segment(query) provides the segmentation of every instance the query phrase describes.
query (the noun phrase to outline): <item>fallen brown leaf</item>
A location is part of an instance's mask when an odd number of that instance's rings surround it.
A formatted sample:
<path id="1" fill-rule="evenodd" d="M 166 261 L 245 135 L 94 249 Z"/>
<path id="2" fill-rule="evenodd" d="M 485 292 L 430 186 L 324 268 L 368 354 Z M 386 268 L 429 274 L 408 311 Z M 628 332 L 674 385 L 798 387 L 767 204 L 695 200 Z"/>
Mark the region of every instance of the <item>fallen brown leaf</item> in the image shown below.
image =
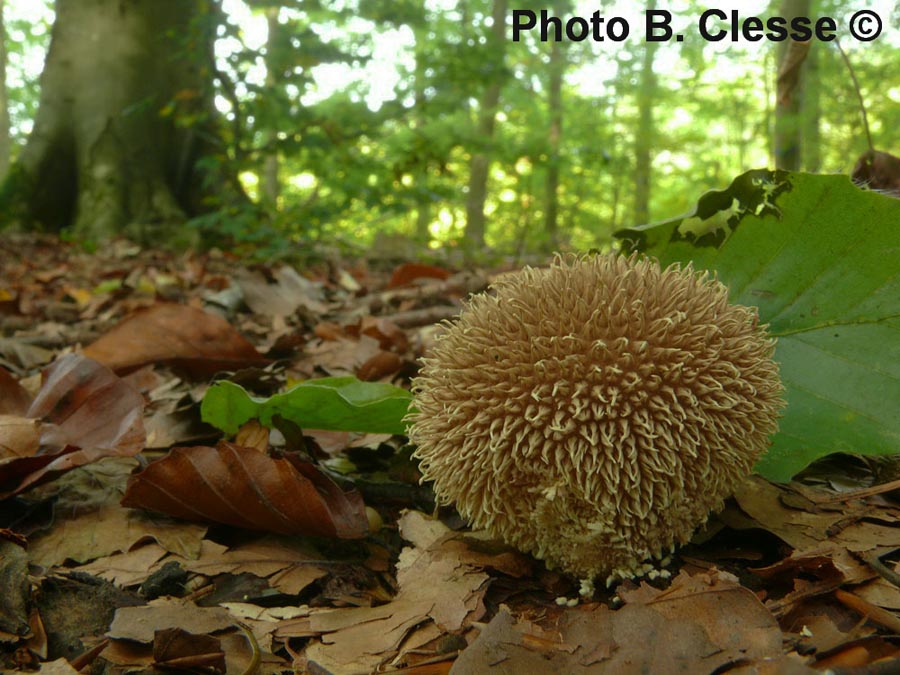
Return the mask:
<path id="1" fill-rule="evenodd" d="M 548 619 L 551 630 L 520 617 L 518 621 L 503 608 L 455 663 L 454 673 L 507 673 L 554 672 L 575 675 L 590 673 L 630 674 L 679 672 L 690 673 L 708 673 L 738 662 L 747 664 L 782 656 L 782 634 L 774 618 L 751 592 L 727 576 L 713 573 L 695 576 L 679 575 L 668 590 L 661 591 L 644 584 L 637 590 L 619 593 L 627 604 L 618 611 L 594 604 L 563 610 L 557 619 Z"/>
<path id="2" fill-rule="evenodd" d="M 900 652 L 890 639 L 879 636 L 868 636 L 845 643 L 834 649 L 821 655 L 815 663 L 818 672 L 839 672 L 845 668 L 843 672 L 864 673 L 872 673 L 895 672 L 900 665 L 900 661 L 897 657 Z M 875 662 L 879 662 L 879 669 L 869 669 L 864 667 Z"/>
<path id="3" fill-rule="evenodd" d="M 254 313 L 269 316 L 289 316 L 302 307 L 315 314 L 323 314 L 328 308 L 322 301 L 322 291 L 315 283 L 301 276 L 291 267 L 283 266 L 274 273 L 274 283 L 270 283 L 259 273 L 242 270 L 236 276 L 247 305 Z"/>
<path id="4" fill-rule="evenodd" d="M 270 587 L 288 595 L 296 595 L 309 585 L 326 574 L 325 570 L 315 563 L 325 563 L 321 555 L 304 542 L 289 537 L 268 536 L 258 541 L 242 543 L 229 547 L 207 540 L 202 541 L 199 555 L 194 558 L 173 555 L 158 561 L 148 573 L 171 561 L 176 561 L 187 570 L 210 577 L 224 573 L 236 575 L 248 573 L 267 579 Z"/>
<path id="5" fill-rule="evenodd" d="M 393 352 L 384 351 L 380 351 L 362 364 L 357 371 L 357 376 L 360 380 L 367 381 L 375 381 L 392 374 L 396 373 L 403 365 L 403 359 L 397 354 Z"/>
<path id="6" fill-rule="evenodd" d="M 414 650 L 435 637 L 435 632 L 416 630 L 423 625 L 433 623 L 443 632 L 457 633 L 485 614 L 483 600 L 489 578 L 483 571 L 484 559 L 475 564 L 464 559 L 465 549 L 447 544 L 456 544 L 457 535 L 436 521 L 423 522 L 428 518 L 417 512 L 408 512 L 401 519 L 405 531 L 416 540 L 416 547 L 402 550 L 397 567 L 398 594 L 391 602 L 375 607 L 358 607 L 342 609 L 310 609 L 309 616 L 281 622 L 275 637 L 320 636 L 321 642 L 314 643 L 304 652 L 309 661 L 336 675 L 372 671 L 402 650 Z"/>
<path id="7" fill-rule="evenodd" d="M 42 424 L 39 420 L 10 415 L 0 415 L 0 460 L 33 456 L 37 454 L 40 448 L 41 432 Z"/>
<path id="8" fill-rule="evenodd" d="M 879 577 L 853 589 L 855 593 L 869 602 L 878 606 L 895 610 L 900 610 L 900 588 Z"/>
<path id="9" fill-rule="evenodd" d="M 117 506 L 110 506 L 69 518 L 59 518 L 51 529 L 33 539 L 29 546 L 29 557 L 32 563 L 48 567 L 60 564 L 67 559 L 84 562 L 129 549 L 142 540 L 151 539 L 159 543 L 164 549 L 188 558 L 196 558 L 200 551 L 200 543 L 206 531 L 205 527 L 196 524 L 176 522 L 121 508 Z"/>
<path id="10" fill-rule="evenodd" d="M 142 546 L 138 546 L 124 552 L 98 558 L 85 565 L 74 568 L 78 571 L 105 579 L 123 588 L 143 583 L 154 570 L 154 565 L 169 553 L 164 547 L 156 543 L 149 543 Z M 205 541 L 201 543 L 201 551 Z"/>
<path id="11" fill-rule="evenodd" d="M 26 412 L 31 401 L 31 397 L 28 393 L 10 373 L 4 368 L 0 367 L 0 415 L 22 415 Z"/>
<path id="12" fill-rule="evenodd" d="M 44 371 L 42 387 L 23 417 L 40 421 L 40 441 L 37 450 L 31 437 L 21 435 L 24 423 L 5 425 L 7 431 L 0 430 L 0 445 L 9 445 L 11 429 L 17 428 L 19 432 L 11 458 L 0 462 L 0 499 L 17 494 L 70 469 L 90 463 L 107 456 L 132 456 L 143 450 L 145 437 L 142 421 L 144 403 L 141 395 L 106 367 L 84 356 L 69 354 L 60 358 Z"/>
<path id="13" fill-rule="evenodd" d="M 130 479 L 122 505 L 165 513 L 188 520 L 223 523 L 251 529 L 298 535 L 311 535 L 345 538 L 360 538 L 368 533 L 368 521 L 361 496 L 356 492 L 344 492 L 313 465 L 289 459 L 274 459 L 256 450 L 222 441 L 217 447 L 174 448 L 169 455 L 151 464 L 143 471 Z"/>
<path id="14" fill-rule="evenodd" d="M 810 488 L 804 488 L 802 492 L 790 485 L 776 485 L 754 475 L 738 488 L 735 499 L 740 508 L 752 521 L 751 527 L 756 527 L 769 531 L 798 551 L 812 550 L 828 540 L 855 552 L 875 552 L 880 555 L 900 547 L 900 508 L 889 504 L 852 499 L 846 503 L 820 503 L 809 499 Z M 743 529 L 749 524 L 738 522 L 726 509 L 721 515 L 722 520 L 736 529 Z"/>
<path id="15" fill-rule="evenodd" d="M 41 664 L 38 672 L 44 675 L 78 675 L 78 671 L 74 668 L 72 666 L 66 658 L 60 658 L 49 662 Z"/>
<path id="16" fill-rule="evenodd" d="M 408 348 L 408 339 L 405 332 L 391 320 L 381 317 L 368 316 L 361 319 L 358 324 L 354 324 L 347 327 L 347 333 L 356 336 L 366 335 L 378 340 L 381 350 L 403 352 Z"/>
<path id="17" fill-rule="evenodd" d="M 128 640 L 148 644 L 154 641 L 156 631 L 168 628 L 180 628 L 191 633 L 205 634 L 226 629 L 234 625 L 234 620 L 225 609 L 218 607 L 201 608 L 188 601 L 170 598 L 159 598 L 143 606 L 118 608 L 107 635 L 116 640 Z"/>
<path id="18" fill-rule="evenodd" d="M 305 358 L 296 362 L 293 368 L 306 373 L 303 379 L 310 377 L 318 370 L 323 370 L 333 376 L 353 375 L 361 365 L 378 354 L 380 350 L 378 341 L 371 337 L 363 335 L 358 340 L 345 338 L 339 338 L 335 340 L 314 341 L 305 348 Z"/>
<path id="19" fill-rule="evenodd" d="M 225 656 L 219 639 L 210 635 L 195 635 L 179 628 L 166 628 L 155 632 L 153 646 L 154 668 L 182 670 L 192 672 L 196 669 L 201 669 L 206 672 L 224 673 L 226 669 Z"/>
<path id="20" fill-rule="evenodd" d="M 387 288 L 391 289 L 410 284 L 418 279 L 429 278 L 438 279 L 443 281 L 450 277 L 451 273 L 445 269 L 429 265 L 418 263 L 403 263 L 396 267 L 393 272 Z"/>
<path id="21" fill-rule="evenodd" d="M 5 358 L 10 365 L 14 364 L 26 370 L 47 364 L 53 360 L 54 354 L 51 350 L 30 343 L 25 339 L 0 337 L 0 357 Z"/>
<path id="22" fill-rule="evenodd" d="M 190 306 L 167 303 L 160 303 L 134 313 L 84 349 L 84 354 L 106 365 L 118 373 L 126 373 L 151 363 L 172 365 L 185 371 L 195 377 L 206 377 L 220 371 L 268 364 L 267 360 L 225 320 L 218 316 Z"/>
<path id="23" fill-rule="evenodd" d="M 143 448 L 144 434 L 142 422 L 143 400 L 139 393 L 106 367 L 83 356 L 70 354 L 61 357 L 44 371 L 42 387 L 26 413 L 26 417 L 39 418 L 56 425 L 68 444 L 87 450 L 95 450 L 96 458 L 108 455 L 132 456 Z"/>
<path id="24" fill-rule="evenodd" d="M 836 589 L 835 596 L 839 602 L 862 615 L 868 620 L 880 626 L 888 629 L 891 633 L 896 634 L 900 633 L 900 618 L 894 613 L 872 604 L 856 595 L 847 591 Z"/>

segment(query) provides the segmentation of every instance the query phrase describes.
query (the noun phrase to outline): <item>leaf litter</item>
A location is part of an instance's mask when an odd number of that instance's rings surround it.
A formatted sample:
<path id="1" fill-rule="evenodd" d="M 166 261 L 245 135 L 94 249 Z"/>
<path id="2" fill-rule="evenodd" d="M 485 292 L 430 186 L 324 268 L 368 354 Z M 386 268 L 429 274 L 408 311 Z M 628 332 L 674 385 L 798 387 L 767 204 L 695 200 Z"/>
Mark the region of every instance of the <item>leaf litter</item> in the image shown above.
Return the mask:
<path id="1" fill-rule="evenodd" d="M 900 507 L 870 482 L 840 484 L 853 462 L 834 460 L 827 479 L 780 485 L 755 476 L 670 564 L 639 582 L 591 590 L 478 533 L 466 532 L 450 509 L 429 515 L 416 510 L 417 480 L 399 436 L 323 431 L 276 419 L 270 432 L 242 432 L 241 443 L 219 444 L 220 432 L 201 422 L 200 407 L 212 373 L 264 399 L 308 378 L 345 376 L 406 387 L 416 361 L 435 337 L 435 322 L 454 316 L 467 293 L 484 289 L 490 277 L 420 264 L 343 267 L 341 263 L 236 273 L 235 261 L 212 253 L 176 258 L 119 243 L 91 257 L 50 238 L 15 235 L 23 258 L 0 266 L 7 295 L 0 321 L 6 347 L 0 347 L 0 476 L 6 496 L 0 509 L 0 580 L 7 592 L 0 594 L 0 642 L 5 669 L 40 668 L 41 672 L 74 672 L 100 662 L 111 672 L 160 667 L 218 672 L 435 673 L 821 672 L 826 669 L 898 662 Z M 364 538 L 342 540 L 338 534 L 346 495 L 354 493 L 350 530 Z M 150 499 L 132 487 L 157 481 L 154 472 L 169 474 Z M 95 619 L 70 625 L 58 617 L 85 611 Z M 130 480 L 137 510 L 120 506 Z M 361 523 L 363 501 L 379 518 Z M 228 465 L 227 455 L 241 458 L 242 473 Z"/>

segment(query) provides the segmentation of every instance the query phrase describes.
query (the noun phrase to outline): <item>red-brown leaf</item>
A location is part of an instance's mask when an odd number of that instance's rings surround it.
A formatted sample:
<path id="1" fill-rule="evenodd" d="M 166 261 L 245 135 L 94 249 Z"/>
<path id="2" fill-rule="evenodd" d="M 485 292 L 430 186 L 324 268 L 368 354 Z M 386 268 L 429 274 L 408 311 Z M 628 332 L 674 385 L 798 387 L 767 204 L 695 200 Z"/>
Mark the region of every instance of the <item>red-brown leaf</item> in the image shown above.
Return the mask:
<path id="1" fill-rule="evenodd" d="M 24 417 L 41 420 L 40 455 L 14 458 L 0 464 L 0 499 L 19 493 L 60 473 L 107 456 L 132 456 L 143 450 L 145 439 L 142 419 L 144 401 L 140 394 L 106 367 L 81 355 L 69 354 L 60 358 L 44 371 L 42 388 L 26 412 Z"/>
<path id="2" fill-rule="evenodd" d="M 367 335 L 378 340 L 381 349 L 386 350 L 395 349 L 400 352 L 405 351 L 408 346 L 408 340 L 405 332 L 399 327 L 388 319 L 380 317 L 363 317 L 360 322 L 357 330 L 356 326 L 348 332 Z"/>
<path id="3" fill-rule="evenodd" d="M 367 381 L 375 381 L 399 371 L 403 365 L 403 361 L 401 357 L 395 353 L 386 351 L 379 351 L 360 366 L 357 371 L 357 376 L 360 380 Z"/>
<path id="4" fill-rule="evenodd" d="M 31 399 L 28 393 L 6 369 L 0 367 L 0 414 L 5 415 L 22 415 L 28 409 Z"/>
<path id="5" fill-rule="evenodd" d="M 147 509 L 194 521 L 222 523 L 252 529 L 295 535 L 309 535 L 357 539 L 366 535 L 368 527 L 364 504 L 359 493 L 343 491 L 313 465 L 288 459 L 274 459 L 254 449 L 222 442 L 215 448 L 203 446 L 176 448 L 167 456 L 153 463 L 130 480 L 122 504 L 129 507 Z"/>
<path id="6" fill-rule="evenodd" d="M 118 373 L 126 373 L 148 364 L 169 364 L 183 369 L 193 376 L 206 377 L 222 370 L 264 365 L 269 362 L 224 319 L 190 306 L 167 303 L 161 303 L 134 313 L 84 349 L 84 354 L 108 366 Z"/>
<path id="7" fill-rule="evenodd" d="M 40 390 L 26 413 L 27 417 L 41 419 L 57 426 L 67 444 L 81 448 L 101 451 L 97 458 L 110 454 L 128 456 L 136 454 L 142 449 L 145 438 L 143 427 L 143 397 L 132 387 L 103 365 L 81 355 L 69 354 L 61 357 L 43 372 L 43 382 Z"/>
<path id="8" fill-rule="evenodd" d="M 389 283 L 387 287 L 391 289 L 407 285 L 418 279 L 425 278 L 432 278 L 442 280 L 449 278 L 452 274 L 447 270 L 434 266 L 418 263 L 403 263 L 394 269 Z"/>

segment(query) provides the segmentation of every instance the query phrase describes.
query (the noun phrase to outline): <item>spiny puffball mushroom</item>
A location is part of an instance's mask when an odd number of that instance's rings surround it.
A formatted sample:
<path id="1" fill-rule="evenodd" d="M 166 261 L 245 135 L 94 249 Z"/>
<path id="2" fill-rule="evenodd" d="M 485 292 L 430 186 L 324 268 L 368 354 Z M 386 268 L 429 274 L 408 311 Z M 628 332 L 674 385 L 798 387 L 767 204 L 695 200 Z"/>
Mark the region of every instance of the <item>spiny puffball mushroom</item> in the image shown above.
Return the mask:
<path id="1" fill-rule="evenodd" d="M 667 554 L 676 544 L 683 544 L 749 473 L 777 427 L 783 390 L 773 357 L 774 341 L 759 324 L 756 309 L 728 303 L 728 289 L 710 275 L 674 265 L 663 270 L 655 260 L 636 256 L 597 255 L 589 257 L 557 257 L 548 269 L 526 268 L 495 283 L 494 293 L 476 296 L 439 338 L 413 383 L 414 401 L 410 432 L 424 480 L 431 480 L 440 503 L 453 503 L 470 523 L 557 568 L 580 577 L 629 577 L 640 573 L 642 560 Z"/>

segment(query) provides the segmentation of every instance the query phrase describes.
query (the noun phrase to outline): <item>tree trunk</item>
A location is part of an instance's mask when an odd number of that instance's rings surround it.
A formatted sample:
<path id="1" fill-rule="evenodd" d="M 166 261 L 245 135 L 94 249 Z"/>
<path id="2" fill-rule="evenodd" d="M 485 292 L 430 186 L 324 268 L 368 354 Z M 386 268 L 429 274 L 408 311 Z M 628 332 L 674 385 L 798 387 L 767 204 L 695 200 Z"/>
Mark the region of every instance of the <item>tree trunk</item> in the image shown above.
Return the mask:
<path id="1" fill-rule="evenodd" d="M 488 44 L 488 52 L 494 60 L 489 82 L 480 102 L 478 128 L 480 140 L 485 146 L 481 151 L 473 153 L 470 162 L 470 173 L 466 206 L 467 215 L 465 231 L 465 238 L 468 246 L 473 250 L 483 248 L 485 240 L 485 216 L 484 209 L 487 193 L 487 186 L 491 161 L 490 148 L 494 132 L 496 113 L 504 80 L 505 36 L 505 28 L 508 0 L 494 0 L 492 12 L 492 26 Z"/>
<path id="2" fill-rule="evenodd" d="M 555 248 L 558 243 L 558 193 L 560 174 L 560 152 L 563 120 L 562 101 L 562 83 L 565 66 L 565 58 L 561 42 L 554 39 L 551 43 L 551 50 L 549 63 L 548 106 L 550 124 L 548 136 L 548 159 L 545 188 L 544 232 L 550 247 Z"/>
<path id="3" fill-rule="evenodd" d="M 643 61 L 637 98 L 638 110 L 638 123 L 635 141 L 635 188 L 634 225 L 646 224 L 650 219 L 651 165 L 651 151 L 653 147 L 655 133 L 653 115 L 653 107 L 656 95 L 656 77 L 652 67 L 657 43 L 648 41 L 644 46 Z M 650 9 L 654 6 L 651 2 Z"/>
<path id="4" fill-rule="evenodd" d="M 423 17 L 422 23 L 417 25 L 414 31 L 415 42 L 414 93 L 414 123 L 417 130 L 421 133 L 427 122 L 426 97 L 425 91 L 428 84 L 427 70 L 428 62 L 425 46 L 428 39 L 428 24 L 427 19 Z M 426 247 L 431 240 L 431 201 L 428 192 L 428 167 L 420 167 L 420 172 L 416 179 L 416 193 L 415 202 L 416 206 L 415 239 Z"/>
<path id="5" fill-rule="evenodd" d="M 0 211 L 26 226 L 39 225 L 54 231 L 67 227 L 80 237 L 100 240 L 122 232 L 141 241 L 161 241 L 173 236 L 187 217 L 201 212 L 207 198 L 227 185 L 237 194 L 237 185 L 199 169 L 198 160 L 213 153 L 217 136 L 212 101 L 212 43 L 215 33 L 215 4 L 210 0 L 58 0 L 51 42 L 42 76 L 39 108 L 31 136 L 7 179 Z"/>
<path id="6" fill-rule="evenodd" d="M 281 190 L 279 175 L 280 163 L 275 132 L 271 129 L 267 129 L 263 135 L 263 144 L 264 150 L 261 175 L 261 196 L 263 203 L 272 210 L 276 210 Z M 265 11 L 268 30 L 266 60 L 266 86 L 273 89 L 281 78 L 281 73 L 277 69 L 278 60 L 275 56 L 275 52 L 279 43 L 282 27 L 278 20 L 279 7 L 268 7 Z"/>
<path id="7" fill-rule="evenodd" d="M 804 44 L 786 40 L 778 45 L 778 76 L 776 92 L 774 152 L 776 168 L 795 171 L 800 169 L 802 141 L 804 73 L 803 62 L 811 43 Z M 782 0 L 779 14 L 789 22 L 794 18 L 800 16 L 810 16 L 810 0 Z"/>
<path id="8" fill-rule="evenodd" d="M 802 131 L 803 165 L 805 171 L 814 173 L 819 171 L 821 166 L 821 136 L 820 129 L 821 105 L 820 46 L 812 45 L 805 64 L 803 103 L 803 117 L 804 123 Z"/>
<path id="9" fill-rule="evenodd" d="M 0 0 L 0 181 L 4 178 L 8 170 L 11 153 L 10 120 L 9 115 L 9 103 L 6 82 L 6 73 L 7 57 L 6 44 L 7 38 L 4 17 L 4 0 Z"/>

